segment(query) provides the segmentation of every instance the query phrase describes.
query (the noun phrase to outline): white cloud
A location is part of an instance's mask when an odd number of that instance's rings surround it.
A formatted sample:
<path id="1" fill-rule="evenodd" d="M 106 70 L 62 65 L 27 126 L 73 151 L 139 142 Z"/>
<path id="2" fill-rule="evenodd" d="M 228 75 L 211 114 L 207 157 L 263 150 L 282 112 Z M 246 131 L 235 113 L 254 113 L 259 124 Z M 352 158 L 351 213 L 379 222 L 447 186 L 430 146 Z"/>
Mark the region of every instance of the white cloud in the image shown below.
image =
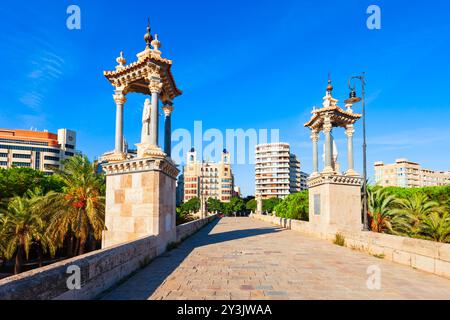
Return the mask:
<path id="1" fill-rule="evenodd" d="M 39 111 L 39 108 L 43 101 L 43 96 L 41 93 L 32 91 L 27 93 L 21 97 L 19 99 L 21 103 L 30 108 L 36 111 Z"/>

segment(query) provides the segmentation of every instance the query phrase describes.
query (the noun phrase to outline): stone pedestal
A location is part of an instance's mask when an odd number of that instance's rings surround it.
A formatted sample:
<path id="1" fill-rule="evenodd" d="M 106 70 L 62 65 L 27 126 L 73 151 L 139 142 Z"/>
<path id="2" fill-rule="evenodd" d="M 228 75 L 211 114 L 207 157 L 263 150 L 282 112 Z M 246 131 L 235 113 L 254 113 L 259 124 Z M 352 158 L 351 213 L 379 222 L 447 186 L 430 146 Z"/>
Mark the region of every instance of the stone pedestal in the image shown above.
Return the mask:
<path id="1" fill-rule="evenodd" d="M 261 215 L 262 213 L 263 204 L 262 202 L 262 198 L 261 194 L 257 194 L 256 198 L 256 202 L 257 206 L 256 207 L 256 213 Z"/>
<path id="2" fill-rule="evenodd" d="M 352 231 L 358 231 L 362 230 L 362 219 L 361 192 L 362 178 L 357 176 L 348 176 L 324 173 L 312 177 L 308 180 L 309 194 L 309 221 L 316 229 L 325 230 L 329 227 L 335 229 L 340 229 Z"/>
<path id="3" fill-rule="evenodd" d="M 179 172 L 173 162 L 165 157 L 162 152 L 162 155 L 115 162 L 104 165 L 106 176 L 106 215 L 105 219 L 107 230 L 103 233 L 102 248 L 108 247 L 152 235 L 157 235 L 158 253 L 165 251 L 167 244 L 176 240 L 176 178 Z"/>

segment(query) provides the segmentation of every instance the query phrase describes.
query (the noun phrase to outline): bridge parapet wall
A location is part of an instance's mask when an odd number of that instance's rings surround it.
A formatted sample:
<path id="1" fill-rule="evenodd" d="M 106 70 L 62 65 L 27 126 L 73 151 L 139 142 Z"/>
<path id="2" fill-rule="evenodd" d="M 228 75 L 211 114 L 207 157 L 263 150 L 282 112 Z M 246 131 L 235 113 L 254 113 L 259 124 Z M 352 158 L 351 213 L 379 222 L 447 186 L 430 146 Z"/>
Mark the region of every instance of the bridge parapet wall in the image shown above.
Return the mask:
<path id="1" fill-rule="evenodd" d="M 177 242 L 183 241 L 183 240 L 191 235 L 207 224 L 211 222 L 218 217 L 216 216 L 218 215 L 213 215 L 206 218 L 192 221 L 191 222 L 180 225 L 178 225 L 176 229 L 177 233 Z"/>
<path id="2" fill-rule="evenodd" d="M 311 236 L 330 241 L 333 241 L 338 233 L 342 235 L 345 239 L 345 246 L 354 249 L 362 251 L 381 258 L 405 265 L 450 279 L 450 244 L 398 236 L 380 233 L 348 230 L 334 227 L 321 228 L 315 227 L 308 222 L 265 215 L 251 214 L 252 218 L 267 222 Z"/>
<path id="3" fill-rule="evenodd" d="M 150 236 L 122 244 L 95 251 L 90 253 L 62 261 L 0 280 L 0 300 L 82 300 L 93 299 L 119 282 L 127 278 L 134 272 L 144 267 L 157 257 L 157 236 Z M 216 215 L 207 218 L 191 222 L 177 227 L 177 239 L 183 240 L 214 219 Z M 73 268 L 78 269 L 81 281 L 81 288 L 70 290 L 68 286 L 68 282 L 72 284 L 76 272 Z"/>

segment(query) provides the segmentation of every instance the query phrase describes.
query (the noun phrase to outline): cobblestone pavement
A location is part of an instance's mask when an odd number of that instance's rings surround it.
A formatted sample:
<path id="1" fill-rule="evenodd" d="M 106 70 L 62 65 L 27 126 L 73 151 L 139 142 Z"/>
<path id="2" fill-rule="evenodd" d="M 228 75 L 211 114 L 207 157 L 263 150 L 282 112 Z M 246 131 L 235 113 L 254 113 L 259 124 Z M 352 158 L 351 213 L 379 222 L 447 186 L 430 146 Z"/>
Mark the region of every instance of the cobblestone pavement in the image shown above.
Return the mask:
<path id="1" fill-rule="evenodd" d="M 295 231 L 280 229 L 267 223 L 249 218 L 225 218 L 213 222 L 185 241 L 177 248 L 163 255 L 125 282 L 104 295 L 102 299 L 234 299 L 244 300 L 251 299 L 450 299 L 450 280 L 377 258 L 367 254 L 335 245 L 326 241 L 303 235 Z M 367 286 L 368 275 L 366 270 L 370 266 L 378 266 L 381 271 L 381 290 L 369 290 Z"/>

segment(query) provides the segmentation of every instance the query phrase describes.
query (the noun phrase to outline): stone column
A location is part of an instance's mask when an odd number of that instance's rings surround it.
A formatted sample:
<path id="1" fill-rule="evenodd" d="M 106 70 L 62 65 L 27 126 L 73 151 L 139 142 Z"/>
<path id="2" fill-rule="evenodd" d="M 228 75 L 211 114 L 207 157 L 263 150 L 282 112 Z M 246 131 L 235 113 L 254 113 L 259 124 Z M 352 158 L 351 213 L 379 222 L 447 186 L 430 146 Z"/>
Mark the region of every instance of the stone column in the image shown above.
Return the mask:
<path id="1" fill-rule="evenodd" d="M 348 166 L 347 170 L 345 174 L 348 175 L 357 175 L 357 174 L 354 169 L 354 162 L 353 141 L 353 136 L 355 131 L 354 128 L 353 124 L 351 124 L 346 126 L 346 130 L 345 133 L 347 137 L 347 148 Z"/>
<path id="2" fill-rule="evenodd" d="M 312 175 L 316 175 L 319 173 L 318 164 L 318 145 L 319 135 L 317 130 L 313 129 L 311 134 L 311 138 L 313 145 L 313 170 Z"/>
<path id="3" fill-rule="evenodd" d="M 325 167 L 323 171 L 325 173 L 331 173 L 334 171 L 332 165 L 333 160 L 332 158 L 333 148 L 331 136 L 332 126 L 331 121 L 327 116 L 324 121 L 323 129 L 325 137 Z"/>
<path id="4" fill-rule="evenodd" d="M 151 80 L 150 83 L 149 87 L 151 94 L 151 122 L 150 126 L 151 140 L 151 144 L 157 147 L 158 145 L 158 114 L 159 104 L 158 106 L 159 98 L 159 94 L 161 93 L 162 87 L 162 83 L 158 80 Z"/>
<path id="5" fill-rule="evenodd" d="M 115 101 L 116 105 L 116 120 L 115 143 L 115 153 L 118 154 L 122 154 L 126 151 L 124 150 L 123 149 L 123 113 L 124 105 L 126 101 L 126 98 L 122 90 L 115 90 L 113 97 Z"/>
<path id="6" fill-rule="evenodd" d="M 164 151 L 168 157 L 171 157 L 171 113 L 173 112 L 174 108 L 172 104 L 172 102 L 166 102 L 162 109 L 163 109 L 165 117 L 164 124 Z"/>
<path id="7" fill-rule="evenodd" d="M 260 214 L 261 216 L 262 212 L 262 197 L 260 193 L 259 192 L 256 196 L 257 207 L 256 210 L 256 214 Z"/>

